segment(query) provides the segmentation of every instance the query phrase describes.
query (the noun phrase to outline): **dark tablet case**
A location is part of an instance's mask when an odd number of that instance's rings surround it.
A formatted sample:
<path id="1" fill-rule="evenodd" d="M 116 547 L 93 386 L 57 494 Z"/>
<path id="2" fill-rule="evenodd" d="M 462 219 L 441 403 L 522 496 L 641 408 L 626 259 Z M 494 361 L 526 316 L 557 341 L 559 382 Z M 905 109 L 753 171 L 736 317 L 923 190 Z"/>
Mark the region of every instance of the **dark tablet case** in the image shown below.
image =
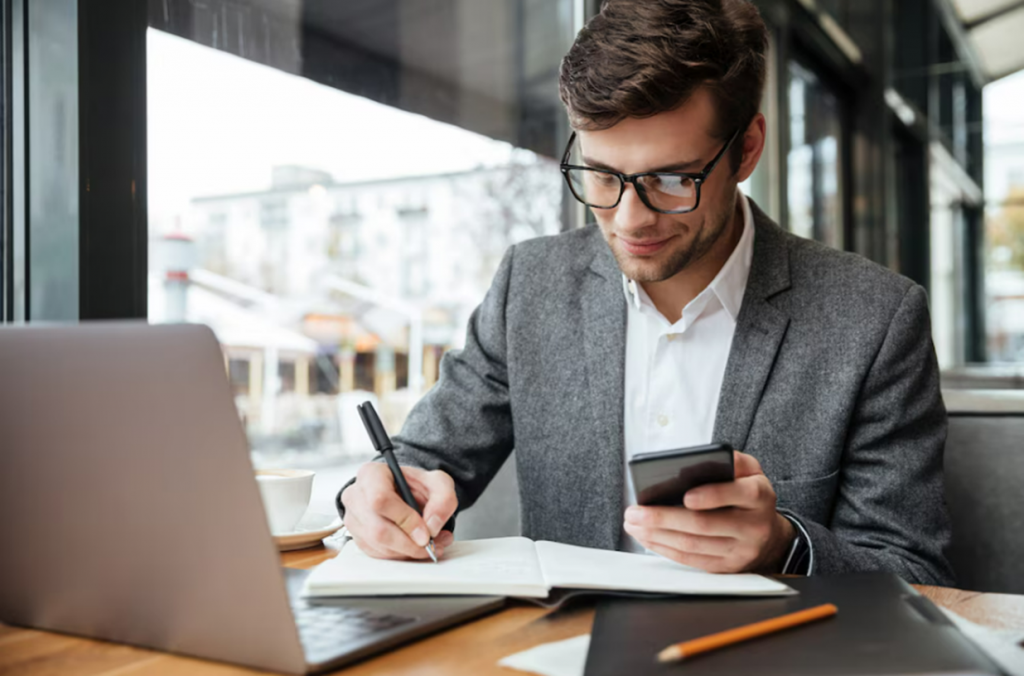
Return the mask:
<path id="1" fill-rule="evenodd" d="M 783 580 L 801 594 L 782 598 L 743 598 L 609 599 L 599 602 L 586 665 L 585 676 L 643 676 L 647 674 L 676 674 L 689 676 L 737 674 L 759 676 L 941 674 L 1002 674 L 997 665 L 971 642 L 931 602 L 893 574 L 860 574 L 847 576 L 796 578 Z M 822 604 L 833 603 L 839 608 L 837 616 L 728 647 L 675 664 L 658 664 L 655 655 L 671 644 Z"/>

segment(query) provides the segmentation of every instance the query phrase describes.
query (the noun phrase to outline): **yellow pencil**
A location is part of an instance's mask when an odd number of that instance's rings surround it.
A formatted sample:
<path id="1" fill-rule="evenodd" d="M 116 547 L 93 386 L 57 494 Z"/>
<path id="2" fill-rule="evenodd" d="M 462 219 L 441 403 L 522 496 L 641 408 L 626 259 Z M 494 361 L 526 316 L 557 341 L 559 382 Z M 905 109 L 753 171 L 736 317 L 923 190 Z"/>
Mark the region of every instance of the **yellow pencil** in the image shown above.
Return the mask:
<path id="1" fill-rule="evenodd" d="M 789 628 L 835 615 L 839 611 L 834 604 L 825 604 L 811 608 L 695 639 L 669 646 L 658 654 L 658 662 L 676 662 L 709 651 L 754 638 L 777 632 Z"/>

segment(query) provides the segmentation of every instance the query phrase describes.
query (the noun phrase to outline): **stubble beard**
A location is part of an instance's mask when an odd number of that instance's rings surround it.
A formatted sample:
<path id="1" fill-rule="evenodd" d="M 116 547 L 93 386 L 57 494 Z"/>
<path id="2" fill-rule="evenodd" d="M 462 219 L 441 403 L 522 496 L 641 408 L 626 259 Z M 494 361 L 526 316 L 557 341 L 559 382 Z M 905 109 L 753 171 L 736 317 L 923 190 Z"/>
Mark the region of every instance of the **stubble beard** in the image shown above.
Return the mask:
<path id="1" fill-rule="evenodd" d="M 714 221 L 708 228 L 708 217 L 703 218 L 698 227 L 696 239 L 689 245 L 671 252 L 665 260 L 659 263 L 654 260 L 638 258 L 614 247 L 612 251 L 620 269 L 626 277 L 640 283 L 654 283 L 664 281 L 673 277 L 709 253 L 724 235 L 733 212 L 727 209 L 724 213 L 713 215 Z"/>

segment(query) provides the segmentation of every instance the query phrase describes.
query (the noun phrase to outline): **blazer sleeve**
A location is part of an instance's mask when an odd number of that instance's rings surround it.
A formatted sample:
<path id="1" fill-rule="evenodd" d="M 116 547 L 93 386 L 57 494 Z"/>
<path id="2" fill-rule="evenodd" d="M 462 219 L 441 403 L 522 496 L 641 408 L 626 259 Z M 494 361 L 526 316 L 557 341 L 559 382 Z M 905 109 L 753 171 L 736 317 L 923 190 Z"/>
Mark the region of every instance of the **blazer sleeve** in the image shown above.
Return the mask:
<path id="1" fill-rule="evenodd" d="M 441 358 L 439 380 L 413 408 L 400 433 L 392 438 L 396 457 L 401 465 L 443 470 L 453 478 L 460 511 L 474 503 L 513 450 L 513 429 L 509 393 L 506 330 L 506 308 L 513 269 L 514 247 L 510 247 L 501 262 L 488 292 L 469 320 L 464 349 L 449 351 Z M 353 481 L 343 485 L 336 498 L 337 511 L 344 517 L 341 494 Z"/>
<path id="2" fill-rule="evenodd" d="M 819 524 L 789 512 L 806 530 L 811 550 L 811 574 L 834 574 L 858 571 L 883 570 L 897 573 L 908 582 L 952 586 L 955 577 L 944 553 L 951 540 L 951 528 L 944 497 L 943 456 L 948 421 L 940 390 L 939 371 L 932 342 L 926 292 L 916 284 L 907 290 L 891 321 L 877 356 L 865 379 L 851 422 L 834 510 L 829 524 Z"/>

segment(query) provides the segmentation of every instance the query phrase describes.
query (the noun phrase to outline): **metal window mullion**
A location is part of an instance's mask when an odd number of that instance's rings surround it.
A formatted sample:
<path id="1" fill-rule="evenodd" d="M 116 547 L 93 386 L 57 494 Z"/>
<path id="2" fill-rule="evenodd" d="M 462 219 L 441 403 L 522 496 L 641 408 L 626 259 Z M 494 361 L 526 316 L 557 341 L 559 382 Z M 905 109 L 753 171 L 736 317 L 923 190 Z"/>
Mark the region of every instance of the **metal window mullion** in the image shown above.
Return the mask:
<path id="1" fill-rule="evenodd" d="M 4 150 L 3 162 L 6 170 L 3 206 L 6 223 L 4 223 L 5 255 L 9 265 L 5 273 L 6 279 L 4 320 L 17 322 L 28 321 L 29 291 L 28 268 L 29 264 L 28 217 L 28 101 L 27 78 L 28 69 L 27 0 L 3 0 L 3 9 L 7 18 L 4 28 L 4 75 L 4 111 L 7 117 L 4 122 L 7 146 Z"/>
<path id="2" fill-rule="evenodd" d="M 21 102 L 23 110 L 24 155 L 22 159 L 23 175 L 23 198 L 24 202 L 23 221 L 19 225 L 22 231 L 23 245 L 22 271 L 23 285 L 23 313 L 21 318 L 25 323 L 31 320 L 31 226 L 30 123 L 30 87 L 29 4 L 28 0 L 23 0 L 22 11 L 22 58 L 23 98 Z"/>
<path id="3" fill-rule="evenodd" d="M 11 141 L 13 137 L 12 106 L 12 49 L 11 44 L 13 27 L 12 23 L 11 0 L 2 0 L 0 7 L 3 29 L 2 44 L 3 73 L 2 112 L 3 118 L 2 141 L 2 174 L 3 178 L 2 219 L 0 226 L 0 253 L 2 257 L 0 290 L 0 323 L 13 322 L 13 263 L 13 208 L 12 193 L 13 189 L 12 172 L 12 148 Z"/>

